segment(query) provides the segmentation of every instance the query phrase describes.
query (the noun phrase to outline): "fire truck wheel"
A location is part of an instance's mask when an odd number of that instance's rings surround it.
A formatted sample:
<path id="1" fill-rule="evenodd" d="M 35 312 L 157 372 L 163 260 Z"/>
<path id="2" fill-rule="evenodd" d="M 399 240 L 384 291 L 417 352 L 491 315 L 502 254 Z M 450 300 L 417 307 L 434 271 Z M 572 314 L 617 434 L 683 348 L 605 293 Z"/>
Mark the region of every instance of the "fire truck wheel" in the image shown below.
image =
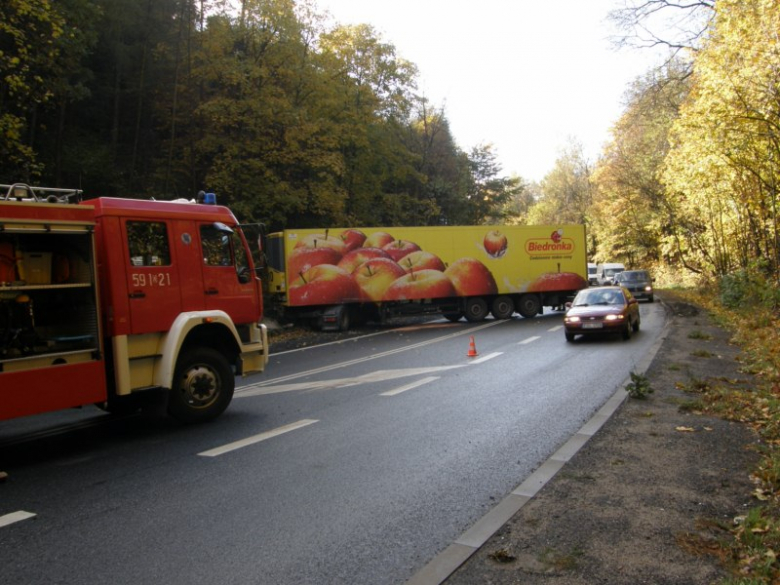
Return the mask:
<path id="1" fill-rule="evenodd" d="M 500 320 L 511 318 L 515 310 L 513 301 L 508 295 L 502 295 L 495 298 L 492 304 L 491 312 L 494 318 Z"/>
<path id="2" fill-rule="evenodd" d="M 539 296 L 532 294 L 526 294 L 521 297 L 517 307 L 517 312 L 521 314 L 525 318 L 533 318 L 538 314 L 541 308 L 541 302 Z"/>
<path id="3" fill-rule="evenodd" d="M 217 351 L 209 348 L 196 348 L 183 353 L 179 358 L 168 402 L 168 411 L 170 415 L 184 423 L 195 423 L 214 419 L 226 409 L 232 399 L 235 385 L 235 377 L 229 364 L 224 356 Z"/>
<path id="4" fill-rule="evenodd" d="M 488 313 L 488 306 L 486 301 L 480 297 L 473 297 L 466 300 L 465 311 L 466 319 L 470 322 L 478 322 L 484 320 Z"/>

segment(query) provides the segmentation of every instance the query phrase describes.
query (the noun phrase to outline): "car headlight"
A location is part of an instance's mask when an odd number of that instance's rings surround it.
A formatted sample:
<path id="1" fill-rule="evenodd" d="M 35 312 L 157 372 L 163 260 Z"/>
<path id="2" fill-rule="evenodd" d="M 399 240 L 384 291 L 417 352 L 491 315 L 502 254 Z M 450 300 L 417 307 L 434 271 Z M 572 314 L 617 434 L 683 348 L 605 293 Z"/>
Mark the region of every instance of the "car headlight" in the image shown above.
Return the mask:
<path id="1" fill-rule="evenodd" d="M 566 322 L 564 323 L 579 323 L 580 321 L 580 317 L 576 316 L 572 316 L 570 317 L 565 317 L 564 321 Z"/>
<path id="2" fill-rule="evenodd" d="M 612 321 L 621 320 L 625 317 L 621 314 L 610 314 L 605 317 L 606 322 L 607 321 Z"/>
<path id="3" fill-rule="evenodd" d="M 649 285 L 645 287 L 645 291 L 648 292 L 652 292 L 652 286 Z"/>

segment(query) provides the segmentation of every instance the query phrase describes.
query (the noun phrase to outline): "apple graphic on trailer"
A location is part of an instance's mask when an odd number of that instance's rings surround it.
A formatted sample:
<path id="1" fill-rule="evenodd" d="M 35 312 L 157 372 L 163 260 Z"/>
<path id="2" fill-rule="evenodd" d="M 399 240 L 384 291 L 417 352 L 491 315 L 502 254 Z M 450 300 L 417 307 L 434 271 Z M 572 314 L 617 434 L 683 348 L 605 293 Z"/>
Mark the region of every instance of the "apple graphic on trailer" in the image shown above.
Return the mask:
<path id="1" fill-rule="evenodd" d="M 398 261 L 409 254 L 416 251 L 420 251 L 420 247 L 415 243 L 405 240 L 394 240 L 394 241 L 384 246 L 382 249 L 388 253 L 393 260 Z"/>
<path id="2" fill-rule="evenodd" d="M 463 296 L 471 296 L 492 295 L 497 294 L 498 288 L 495 279 L 490 271 L 483 263 L 476 259 L 471 257 L 464 257 L 457 260 L 448 266 L 444 273 L 451 281 L 458 295 Z"/>
<path id="3" fill-rule="evenodd" d="M 294 306 L 307 305 L 313 305 L 338 304 L 343 302 L 354 301 L 360 298 L 360 289 L 349 273 L 335 265 L 321 264 L 313 267 L 303 273 L 291 284 L 288 292 L 290 304 Z"/>
<path id="4" fill-rule="evenodd" d="M 360 289 L 363 300 L 378 302 L 382 300 L 385 292 L 394 281 L 405 274 L 404 269 L 391 259 L 378 257 L 369 260 L 358 266 L 352 274 L 352 277 Z"/>
<path id="5" fill-rule="evenodd" d="M 355 249 L 345 254 L 337 264 L 338 266 L 344 268 L 348 273 L 353 273 L 357 267 L 369 260 L 376 258 L 390 258 L 390 256 L 384 251 L 378 248 L 366 248 L 364 247 Z"/>
<path id="6" fill-rule="evenodd" d="M 506 253 L 508 244 L 507 237 L 498 230 L 492 230 L 486 234 L 483 241 L 483 245 L 488 255 L 494 258 L 500 258 Z"/>
<path id="7" fill-rule="evenodd" d="M 578 274 L 569 272 L 559 272 L 555 273 L 549 272 L 541 275 L 534 280 L 528 287 L 528 292 L 566 291 L 573 291 L 588 287 L 588 281 Z"/>
<path id="8" fill-rule="evenodd" d="M 307 246 L 294 248 L 290 253 L 287 263 L 287 272 L 292 275 L 299 275 L 315 265 L 326 264 L 336 265 L 342 260 L 342 256 L 336 249 L 325 246 L 317 246 L 317 240 L 313 248 Z"/>
<path id="9" fill-rule="evenodd" d="M 326 230 L 324 234 L 309 234 L 300 239 L 294 248 L 305 247 L 330 247 L 334 249 L 342 255 L 347 251 L 346 243 L 340 237 L 328 236 L 328 230 Z"/>
<path id="10" fill-rule="evenodd" d="M 369 235 L 363 243 L 363 247 L 374 247 L 383 248 L 395 240 L 393 236 L 386 232 L 379 231 L 373 233 Z"/>
<path id="11" fill-rule="evenodd" d="M 363 246 L 366 239 L 366 235 L 358 229 L 350 228 L 342 232 L 339 237 L 344 242 L 346 249 L 346 253 Z"/>
<path id="12" fill-rule="evenodd" d="M 426 269 L 419 271 L 413 271 L 395 280 L 386 291 L 384 301 L 442 298 L 455 296 L 455 289 L 452 283 L 444 273 L 438 270 Z"/>
<path id="13" fill-rule="evenodd" d="M 430 252 L 419 250 L 410 253 L 402 258 L 399 263 L 406 272 L 419 271 L 425 269 L 430 269 L 444 271 L 446 267 L 440 258 Z"/>

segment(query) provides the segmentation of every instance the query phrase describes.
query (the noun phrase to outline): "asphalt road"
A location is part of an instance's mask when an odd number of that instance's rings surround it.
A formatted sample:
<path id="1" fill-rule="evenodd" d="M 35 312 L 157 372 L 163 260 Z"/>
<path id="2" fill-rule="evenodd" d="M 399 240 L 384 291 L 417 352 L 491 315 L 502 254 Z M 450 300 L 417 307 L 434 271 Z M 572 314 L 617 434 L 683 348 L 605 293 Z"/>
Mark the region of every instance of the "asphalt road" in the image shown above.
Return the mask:
<path id="1" fill-rule="evenodd" d="M 228 411 L 214 423 L 185 427 L 164 418 L 144 417 L 110 420 L 94 411 L 59 413 L 0 424 L 0 468 L 10 475 L 0 487 L 0 564 L 3 581 L 23 583 L 310 584 L 390 584 L 403 583 L 497 503 L 585 423 L 627 377 L 660 333 L 665 319 L 660 304 L 642 304 L 642 330 L 627 343 L 618 338 L 565 343 L 561 313 L 477 324 L 439 322 L 386 331 L 352 340 L 274 355 L 266 375 L 243 380 Z M 472 335 L 478 356 L 467 357 Z"/>

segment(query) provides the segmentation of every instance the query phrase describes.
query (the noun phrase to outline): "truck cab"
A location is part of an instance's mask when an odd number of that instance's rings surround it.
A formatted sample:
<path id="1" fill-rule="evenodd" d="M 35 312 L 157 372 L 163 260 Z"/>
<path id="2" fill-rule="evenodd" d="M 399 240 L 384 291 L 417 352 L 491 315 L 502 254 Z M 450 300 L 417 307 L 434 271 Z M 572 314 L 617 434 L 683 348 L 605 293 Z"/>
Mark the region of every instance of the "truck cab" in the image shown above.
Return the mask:
<path id="1" fill-rule="evenodd" d="M 603 263 L 597 265 L 597 274 L 596 276 L 599 286 L 611 285 L 615 283 L 614 279 L 615 275 L 625 270 L 623 263 Z"/>
<path id="2" fill-rule="evenodd" d="M 267 330 L 261 323 L 263 308 L 260 280 L 255 274 L 251 250 L 237 221 L 229 209 L 213 204 L 106 198 L 70 201 L 73 192 L 14 184 L 0 200 L 0 252 L 3 256 L 0 286 L 0 420 L 88 404 L 98 404 L 113 412 L 138 408 L 153 391 L 166 392 L 168 412 L 183 422 L 207 421 L 221 414 L 232 400 L 236 376 L 263 371 L 268 361 Z"/>

